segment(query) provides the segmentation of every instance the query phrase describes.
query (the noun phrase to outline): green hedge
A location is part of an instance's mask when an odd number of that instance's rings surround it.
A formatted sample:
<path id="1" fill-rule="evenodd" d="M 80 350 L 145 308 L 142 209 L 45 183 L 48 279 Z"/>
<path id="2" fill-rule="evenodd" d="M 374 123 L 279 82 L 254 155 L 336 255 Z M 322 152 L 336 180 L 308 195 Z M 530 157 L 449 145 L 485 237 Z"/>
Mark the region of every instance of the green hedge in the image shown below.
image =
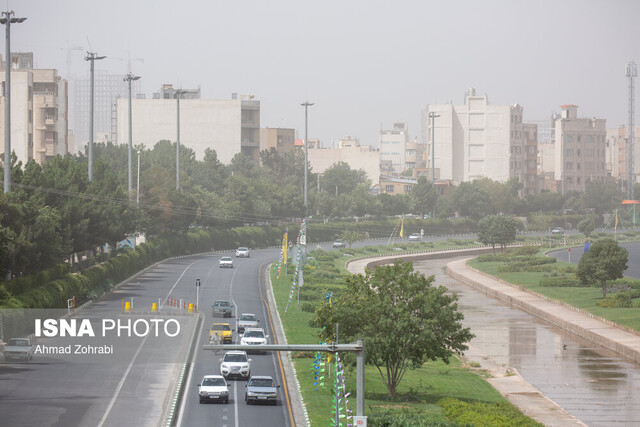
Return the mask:
<path id="1" fill-rule="evenodd" d="M 556 276 L 544 277 L 540 279 L 539 284 L 540 286 L 561 287 L 581 287 L 579 279 L 575 276 Z"/>
<path id="2" fill-rule="evenodd" d="M 447 419 L 460 425 L 488 426 L 499 427 L 516 426 L 520 427 L 539 426 L 543 425 L 524 415 L 515 407 L 509 404 L 503 403 L 485 403 L 477 402 L 469 403 L 453 398 L 443 398 L 437 404 L 442 407 L 444 413 Z"/>

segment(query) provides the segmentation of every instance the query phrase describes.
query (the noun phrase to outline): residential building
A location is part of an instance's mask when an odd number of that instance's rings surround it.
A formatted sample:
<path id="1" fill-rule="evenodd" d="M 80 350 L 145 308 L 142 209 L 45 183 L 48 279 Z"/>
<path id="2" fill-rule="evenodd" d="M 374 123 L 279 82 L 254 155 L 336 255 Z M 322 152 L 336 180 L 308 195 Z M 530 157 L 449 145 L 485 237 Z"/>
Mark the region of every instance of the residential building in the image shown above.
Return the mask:
<path id="1" fill-rule="evenodd" d="M 313 171 L 317 173 L 322 173 L 333 165 L 339 162 L 344 162 L 348 164 L 351 169 L 356 170 L 361 169 L 365 171 L 367 178 L 371 181 L 372 185 L 377 183 L 380 175 L 379 152 L 369 146 L 361 146 L 359 140 L 347 136 L 338 141 L 338 148 L 317 148 L 319 144 L 310 144 L 308 152 L 308 159 Z"/>
<path id="2" fill-rule="evenodd" d="M 607 129 L 606 134 L 606 164 L 609 175 L 619 182 L 626 182 L 628 179 L 628 140 L 627 127 L 622 124 L 619 128 Z M 634 173 L 635 177 L 634 182 L 638 182 L 640 163 L 640 127 L 634 127 Z"/>
<path id="3" fill-rule="evenodd" d="M 201 95 L 200 88 L 194 89 L 182 89 L 174 88 L 172 84 L 163 84 L 159 92 L 154 92 L 152 96 L 153 99 L 175 99 L 177 91 L 180 90 L 181 92 L 180 99 L 200 99 Z"/>
<path id="4" fill-rule="evenodd" d="M 556 116 L 552 121 L 552 143 L 556 144 L 554 175 L 560 192 L 565 193 L 572 190 L 583 191 L 587 182 L 591 180 L 605 180 L 607 176 L 606 159 L 606 120 L 594 118 L 578 118 L 577 113 L 578 106 L 569 104 L 560 106 L 562 111 L 560 116 Z"/>
<path id="5" fill-rule="evenodd" d="M 533 192 L 537 185 L 532 184 L 538 180 L 534 176 L 536 156 L 537 130 L 536 124 L 523 124 L 523 107 L 519 105 L 500 105 L 490 104 L 487 95 L 476 95 L 475 89 L 470 89 L 465 95 L 465 103 L 461 105 L 448 104 L 430 105 L 425 109 L 423 116 L 426 147 L 427 167 L 431 167 L 432 144 L 434 144 L 435 169 L 440 171 L 440 179 L 451 179 L 455 184 L 485 177 L 498 181 L 504 182 L 513 177 L 518 178 L 524 185 L 527 180 L 526 191 Z M 433 134 L 435 141 L 431 141 L 432 134 L 430 112 L 435 114 Z"/>
<path id="6" fill-rule="evenodd" d="M 380 131 L 379 142 L 381 170 L 385 173 L 392 175 L 398 175 L 405 170 L 406 150 L 409 139 L 408 134 L 408 125 L 405 123 L 394 123 L 393 129 Z M 415 155 L 412 157 L 415 159 Z"/>
<path id="7" fill-rule="evenodd" d="M 33 53 L 12 53 L 11 61 L 12 65 L 11 76 L 11 150 L 15 152 L 18 159 L 24 166 L 30 159 L 40 163 L 59 155 L 65 155 L 68 151 L 68 88 L 67 81 L 61 78 L 56 69 L 32 69 Z M 0 153 L 4 154 L 4 93 L 0 98 Z M 3 87 L 5 78 L 3 62 L 0 77 Z"/>
<path id="8" fill-rule="evenodd" d="M 283 128 L 260 128 L 260 151 L 274 149 L 280 153 L 287 153 L 293 151 L 295 148 L 295 129 Z"/>
<path id="9" fill-rule="evenodd" d="M 409 194 L 417 183 L 417 179 L 409 178 L 403 178 L 385 175 L 384 174 L 379 177 L 379 185 L 380 193 L 395 194 Z M 434 186 L 438 195 L 450 196 L 454 187 L 451 180 L 436 180 Z"/>
<path id="10" fill-rule="evenodd" d="M 537 164 L 538 168 L 537 171 L 539 183 L 538 186 L 539 190 L 544 190 L 557 192 L 554 169 L 555 171 L 555 144 L 552 144 L 550 141 L 545 143 L 538 143 L 537 148 Z"/>
<path id="11" fill-rule="evenodd" d="M 128 134 L 120 135 L 117 131 L 117 105 L 120 99 L 128 99 L 128 82 L 124 80 L 124 74 L 111 74 L 103 70 L 94 69 L 94 93 L 93 114 L 94 142 L 97 134 L 109 134 L 109 140 L 116 144 L 119 143 L 128 142 Z M 87 65 L 87 73 L 85 77 L 73 81 L 74 88 L 74 119 L 71 125 L 73 131 L 75 144 L 77 148 L 82 150 L 88 144 L 91 106 L 91 83 L 89 71 Z M 137 98 L 141 96 L 141 80 L 131 81 L 132 87 L 132 97 Z M 101 61 L 95 61 L 95 68 L 100 66 Z M 121 139 L 118 139 L 119 134 Z"/>
<path id="12" fill-rule="evenodd" d="M 201 99 L 193 98 L 180 100 L 180 136 L 181 144 L 193 150 L 197 159 L 202 159 L 207 148 L 215 150 L 220 161 L 228 164 L 235 154 L 242 152 L 257 161 L 259 157 L 260 139 L 260 101 L 251 99 L 246 100 L 234 98 L 230 99 Z M 177 141 L 177 99 L 157 98 L 155 99 L 132 99 L 133 143 L 152 147 L 160 140 Z M 119 98 L 117 104 L 117 141 L 128 142 L 128 98 Z"/>

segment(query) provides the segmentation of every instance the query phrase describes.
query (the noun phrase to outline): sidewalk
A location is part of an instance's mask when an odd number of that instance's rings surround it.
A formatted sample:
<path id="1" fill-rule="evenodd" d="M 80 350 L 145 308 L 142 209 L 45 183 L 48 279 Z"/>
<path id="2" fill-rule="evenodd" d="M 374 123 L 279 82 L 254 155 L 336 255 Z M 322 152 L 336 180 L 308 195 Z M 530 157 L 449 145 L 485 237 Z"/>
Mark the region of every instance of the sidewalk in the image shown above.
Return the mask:
<path id="1" fill-rule="evenodd" d="M 496 363 L 476 348 L 470 345 L 463 358 L 480 364 L 482 369 L 488 372 L 492 376 L 486 380 L 501 394 L 528 416 L 545 425 L 554 427 L 571 426 L 587 426 L 547 397 L 521 377 L 517 370 Z M 452 262 L 447 265 L 447 273 L 453 277 L 477 289 L 493 279 L 500 288 L 491 292 L 481 289 L 482 292 L 513 304 L 518 307 L 516 295 L 503 295 L 504 299 L 497 296 L 503 291 L 510 291 L 513 286 L 499 283 L 495 279 L 469 268 L 466 264 L 466 260 Z M 365 268 L 372 263 L 372 259 L 353 260 L 346 266 L 351 273 L 363 273 Z M 416 256 L 393 256 L 375 258 L 375 264 L 379 265 L 400 258 L 408 260 Z M 441 258 L 442 253 L 434 253 L 432 258 Z M 473 251 L 446 251 L 458 254 Z M 465 277 L 468 272 L 474 279 Z M 566 311 L 571 312 L 568 308 L 561 307 Z M 532 295 L 525 292 L 526 296 L 531 297 Z M 426 256 L 420 256 L 423 260 Z M 478 274 L 475 277 L 472 273 Z"/>

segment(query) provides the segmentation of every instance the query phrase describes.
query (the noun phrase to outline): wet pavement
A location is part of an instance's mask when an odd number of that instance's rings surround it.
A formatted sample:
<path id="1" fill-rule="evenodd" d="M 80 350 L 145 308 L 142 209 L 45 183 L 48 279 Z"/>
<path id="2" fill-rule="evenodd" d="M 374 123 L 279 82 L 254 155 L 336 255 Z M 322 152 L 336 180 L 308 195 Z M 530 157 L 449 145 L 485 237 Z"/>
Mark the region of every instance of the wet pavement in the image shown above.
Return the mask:
<path id="1" fill-rule="evenodd" d="M 459 308 L 465 315 L 464 322 L 476 336 L 470 343 L 496 363 L 517 369 L 524 379 L 553 401 L 590 426 L 619 426 L 640 425 L 640 366 L 626 361 L 614 353 L 598 348 L 594 344 L 546 323 L 534 316 L 489 297 L 447 276 L 443 266 L 457 258 L 413 262 L 415 268 L 427 275 L 436 274 L 436 284 L 445 286 L 459 296 Z"/>

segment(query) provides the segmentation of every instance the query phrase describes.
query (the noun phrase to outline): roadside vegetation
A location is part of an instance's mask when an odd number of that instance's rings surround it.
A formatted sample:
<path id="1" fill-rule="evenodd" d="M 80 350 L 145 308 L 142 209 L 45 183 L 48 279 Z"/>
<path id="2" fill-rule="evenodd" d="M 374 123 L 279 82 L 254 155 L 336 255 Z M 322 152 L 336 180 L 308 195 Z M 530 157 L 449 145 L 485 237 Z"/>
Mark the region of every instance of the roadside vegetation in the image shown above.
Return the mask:
<path id="1" fill-rule="evenodd" d="M 375 366 L 369 365 L 365 368 L 366 408 L 369 426 L 444 426 L 487 425 L 522 426 L 536 426 L 541 425 L 523 415 L 482 378 L 484 371 L 470 368 L 453 355 L 447 364 L 440 360 L 423 363 L 423 359 L 408 369 L 391 396 L 388 386 Z M 322 330 L 315 313 L 327 307 L 329 298 L 337 302 L 340 295 L 348 292 L 345 263 L 350 259 L 379 254 L 399 254 L 406 251 L 451 249 L 478 245 L 474 240 L 458 241 L 444 241 L 402 245 L 406 249 L 388 246 L 342 249 L 338 251 L 310 250 L 308 263 L 304 269 L 304 287 L 295 289 L 291 303 L 287 306 L 291 292 L 293 266 L 289 265 L 287 277 L 282 270 L 281 277 L 277 279 L 277 265 L 272 265 L 271 276 L 275 298 L 288 342 L 318 344 L 322 338 Z M 322 426 L 331 421 L 332 393 L 332 380 L 336 377 L 333 362 L 325 360 L 325 367 L 320 384 L 313 366 L 316 354 L 299 352 L 293 355 L 303 397 L 312 426 Z M 345 362 L 346 389 L 349 393 L 349 409 L 355 412 L 355 366 L 349 364 L 349 355 L 341 354 Z M 332 333 L 325 327 L 324 339 L 329 338 Z M 345 331 L 345 338 L 351 337 Z"/>

